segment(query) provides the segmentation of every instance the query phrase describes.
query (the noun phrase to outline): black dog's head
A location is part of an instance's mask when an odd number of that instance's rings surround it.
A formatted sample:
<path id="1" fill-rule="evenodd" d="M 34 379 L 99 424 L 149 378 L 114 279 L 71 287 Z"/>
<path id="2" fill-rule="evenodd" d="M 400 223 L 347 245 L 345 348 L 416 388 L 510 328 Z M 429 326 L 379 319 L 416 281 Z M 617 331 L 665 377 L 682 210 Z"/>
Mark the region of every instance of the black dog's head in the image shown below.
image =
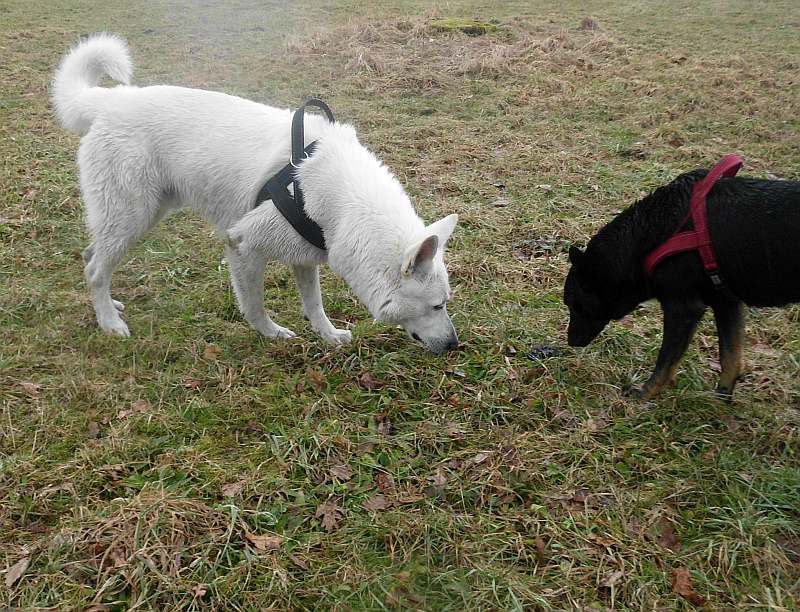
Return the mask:
<path id="1" fill-rule="evenodd" d="M 647 289 L 643 276 L 630 269 L 631 274 L 620 274 L 619 263 L 601 256 L 597 249 L 588 249 L 584 253 L 574 246 L 569 249 L 569 257 L 572 264 L 565 283 L 563 300 L 570 313 L 568 332 L 568 345 L 573 346 L 586 346 L 598 335 L 612 319 L 620 319 L 628 314 L 647 298 Z"/>

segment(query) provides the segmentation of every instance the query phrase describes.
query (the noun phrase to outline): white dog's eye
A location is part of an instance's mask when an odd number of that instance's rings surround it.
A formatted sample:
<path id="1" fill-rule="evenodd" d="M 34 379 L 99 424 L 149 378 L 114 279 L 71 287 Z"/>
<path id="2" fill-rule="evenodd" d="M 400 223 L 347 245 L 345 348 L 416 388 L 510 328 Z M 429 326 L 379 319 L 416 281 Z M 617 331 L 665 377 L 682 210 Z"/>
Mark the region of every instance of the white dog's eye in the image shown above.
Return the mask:
<path id="1" fill-rule="evenodd" d="M 445 304 L 443 303 L 441 304 L 436 305 L 432 308 L 435 310 L 441 310 L 444 308 Z"/>

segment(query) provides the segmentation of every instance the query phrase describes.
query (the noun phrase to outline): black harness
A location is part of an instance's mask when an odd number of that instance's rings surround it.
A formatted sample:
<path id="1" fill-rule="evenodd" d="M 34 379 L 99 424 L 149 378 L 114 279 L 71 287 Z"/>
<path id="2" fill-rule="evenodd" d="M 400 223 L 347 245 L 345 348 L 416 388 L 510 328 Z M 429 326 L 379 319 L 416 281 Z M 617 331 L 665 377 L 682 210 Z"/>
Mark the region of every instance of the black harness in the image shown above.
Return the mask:
<path id="1" fill-rule="evenodd" d="M 319 249 L 326 250 L 326 245 L 322 230 L 318 224 L 307 216 L 304 206 L 304 196 L 295 175 L 299 162 L 312 154 L 316 147 L 317 141 L 312 142 L 304 149 L 304 112 L 307 106 L 315 106 L 321 109 L 332 124 L 335 120 L 332 112 L 325 102 L 315 98 L 309 98 L 294 113 L 291 129 L 291 161 L 265 183 L 257 195 L 254 209 L 266 200 L 271 200 L 279 212 L 304 239 Z M 289 184 L 293 184 L 293 196 L 288 189 Z"/>

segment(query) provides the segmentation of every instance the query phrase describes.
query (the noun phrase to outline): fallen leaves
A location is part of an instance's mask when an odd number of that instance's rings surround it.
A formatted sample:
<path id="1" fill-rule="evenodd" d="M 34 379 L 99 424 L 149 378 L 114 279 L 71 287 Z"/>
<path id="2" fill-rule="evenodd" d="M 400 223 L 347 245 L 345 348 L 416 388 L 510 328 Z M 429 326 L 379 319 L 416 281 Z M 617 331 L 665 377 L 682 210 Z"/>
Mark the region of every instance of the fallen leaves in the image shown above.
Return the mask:
<path id="1" fill-rule="evenodd" d="M 340 464 L 342 465 L 337 465 L 330 468 L 330 472 L 334 477 L 343 482 L 349 481 L 353 476 L 354 472 L 349 466 L 345 464 Z"/>
<path id="2" fill-rule="evenodd" d="M 30 557 L 24 557 L 16 562 L 8 571 L 5 578 L 5 585 L 9 590 L 13 585 L 17 583 L 24 574 L 28 567 L 30 562 Z"/>
<path id="3" fill-rule="evenodd" d="M 39 398 L 41 391 L 41 385 L 39 384 L 27 381 L 24 381 L 19 383 L 25 393 L 32 398 Z"/>
<path id="4" fill-rule="evenodd" d="M 469 462 L 473 465 L 479 465 L 486 461 L 492 454 L 492 451 L 481 451 L 474 456 Z"/>
<path id="5" fill-rule="evenodd" d="M 96 421 L 91 421 L 88 426 L 87 436 L 91 439 L 97 439 L 100 435 L 100 426 Z"/>
<path id="6" fill-rule="evenodd" d="M 382 388 L 385 384 L 384 382 L 374 378 L 369 372 L 364 372 L 358 379 L 358 384 L 363 388 L 369 390 L 376 390 Z"/>
<path id="7" fill-rule="evenodd" d="M 699 606 L 705 605 L 707 600 L 699 594 L 695 592 L 691 581 L 691 577 L 688 569 L 684 567 L 680 567 L 673 571 L 672 580 L 672 588 L 673 592 L 679 595 L 694 605 Z"/>
<path id="8" fill-rule="evenodd" d="M 247 532 L 245 534 L 246 540 L 252 544 L 257 551 L 262 552 L 272 551 L 280 549 L 283 541 L 283 537 L 278 535 L 258 535 Z"/>
<path id="9" fill-rule="evenodd" d="M 395 493 L 395 483 L 392 475 L 388 473 L 384 472 L 379 472 L 374 478 L 376 485 L 380 491 L 386 494 L 390 494 L 390 495 Z"/>
<path id="10" fill-rule="evenodd" d="M 337 505 L 335 501 L 330 500 L 321 504 L 316 511 L 315 518 L 321 518 L 321 526 L 328 532 L 332 532 L 338 528 L 340 520 L 344 514 L 344 510 Z"/>
<path id="11" fill-rule="evenodd" d="M 208 344 L 204 350 L 203 354 L 203 358 L 208 361 L 216 361 L 221 356 L 223 352 L 221 348 L 212 344 Z"/>
<path id="12" fill-rule="evenodd" d="M 196 390 L 202 386 L 202 381 L 194 378 L 188 377 L 190 378 L 186 378 L 183 384 L 184 387 L 191 390 Z"/>
<path id="13" fill-rule="evenodd" d="M 368 511 L 377 511 L 384 510 L 392 506 L 392 502 L 387 499 L 386 496 L 380 493 L 376 493 L 363 502 L 362 506 Z"/>
<path id="14" fill-rule="evenodd" d="M 658 538 L 658 544 L 663 547 L 673 552 L 678 552 L 681 547 L 681 542 L 674 530 L 672 523 L 670 520 L 662 516 L 658 522 L 660 534 Z"/>
<path id="15" fill-rule="evenodd" d="M 243 489 L 246 481 L 240 481 L 235 483 L 230 483 L 222 486 L 221 490 L 223 497 L 234 497 L 238 495 Z"/>
<path id="16" fill-rule="evenodd" d="M 145 399 L 140 399 L 133 402 L 132 403 L 129 409 L 120 410 L 117 414 L 117 418 L 121 420 L 129 417 L 135 414 L 141 414 L 151 411 L 151 406 Z"/>
<path id="17" fill-rule="evenodd" d="M 613 588 L 619 580 L 623 577 L 624 573 L 620 569 L 615 571 L 611 572 L 604 577 L 600 584 L 600 586 L 608 588 Z"/>
<path id="18" fill-rule="evenodd" d="M 430 483 L 425 492 L 428 497 L 439 497 L 443 496 L 445 487 L 448 481 L 444 470 L 441 466 L 438 467 L 433 475 L 427 477 L 427 479 Z"/>
<path id="19" fill-rule="evenodd" d="M 546 557 L 546 546 L 544 541 L 541 536 L 536 536 L 534 541 L 536 548 L 536 553 L 537 559 L 539 564 L 544 564 Z"/>

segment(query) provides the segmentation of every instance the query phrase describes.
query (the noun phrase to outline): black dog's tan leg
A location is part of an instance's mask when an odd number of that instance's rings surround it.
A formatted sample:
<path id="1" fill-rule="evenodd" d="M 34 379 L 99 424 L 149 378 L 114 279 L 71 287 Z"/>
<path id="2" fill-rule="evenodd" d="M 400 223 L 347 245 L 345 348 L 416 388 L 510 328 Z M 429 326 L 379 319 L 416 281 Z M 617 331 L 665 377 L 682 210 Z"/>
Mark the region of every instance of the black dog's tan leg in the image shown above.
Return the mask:
<path id="1" fill-rule="evenodd" d="M 745 312 L 744 305 L 740 302 L 727 302 L 723 304 L 713 306 L 714 313 L 719 339 L 719 348 L 721 371 L 716 393 L 728 401 L 732 400 L 733 391 L 737 381 L 743 372 L 742 350 L 744 342 L 745 322 Z"/>
<path id="2" fill-rule="evenodd" d="M 633 390 L 631 394 L 645 400 L 652 398 L 666 385 L 674 380 L 679 361 L 686 351 L 696 328 L 705 310 L 704 304 L 698 300 L 691 302 L 670 302 L 662 303 L 662 307 L 664 318 L 663 326 L 664 330 L 662 342 L 655 368 L 651 376 L 641 389 Z"/>

